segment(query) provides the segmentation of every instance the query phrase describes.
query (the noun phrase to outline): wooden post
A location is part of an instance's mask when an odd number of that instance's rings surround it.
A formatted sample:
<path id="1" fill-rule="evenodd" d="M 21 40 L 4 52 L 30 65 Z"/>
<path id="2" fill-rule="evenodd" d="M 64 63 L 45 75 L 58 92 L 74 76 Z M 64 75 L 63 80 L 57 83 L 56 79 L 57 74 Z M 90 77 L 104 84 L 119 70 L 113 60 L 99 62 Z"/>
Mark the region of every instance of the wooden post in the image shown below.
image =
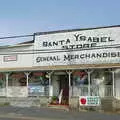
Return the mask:
<path id="1" fill-rule="evenodd" d="M 53 72 L 53 71 L 49 72 L 48 71 L 49 81 L 49 97 L 53 96 L 53 90 L 51 84 L 51 76 Z"/>
<path id="2" fill-rule="evenodd" d="M 66 71 L 68 75 L 69 79 L 69 100 L 68 100 L 70 104 L 71 92 L 71 77 L 72 71 L 68 70 L 70 71 Z"/>
<path id="3" fill-rule="evenodd" d="M 88 73 L 88 95 L 91 96 L 91 90 L 90 77 L 90 72 L 86 72 Z"/>
<path id="4" fill-rule="evenodd" d="M 87 70 L 86 71 L 88 75 L 88 96 L 91 96 L 91 81 L 90 83 L 91 77 L 91 73 L 94 71 L 89 69 Z"/>
<path id="5" fill-rule="evenodd" d="M 6 79 L 6 98 L 8 95 L 8 85 L 9 73 L 5 73 Z"/>
<path id="6" fill-rule="evenodd" d="M 28 94 L 28 89 L 29 77 L 30 72 L 24 72 L 24 73 L 26 76 L 26 80 L 27 92 L 27 96 Z"/>
<path id="7" fill-rule="evenodd" d="M 112 74 L 113 86 L 112 90 L 113 88 L 113 98 L 115 95 L 115 73 L 116 72 L 112 71 Z"/>

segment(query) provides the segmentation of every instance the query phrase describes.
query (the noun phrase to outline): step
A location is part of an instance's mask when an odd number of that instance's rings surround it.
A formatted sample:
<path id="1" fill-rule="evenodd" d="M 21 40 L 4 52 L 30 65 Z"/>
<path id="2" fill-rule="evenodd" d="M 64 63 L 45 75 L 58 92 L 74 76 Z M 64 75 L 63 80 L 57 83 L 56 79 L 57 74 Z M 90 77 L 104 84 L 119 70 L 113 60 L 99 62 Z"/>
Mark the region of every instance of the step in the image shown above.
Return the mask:
<path id="1" fill-rule="evenodd" d="M 58 109 L 59 110 L 64 110 L 69 111 L 69 106 L 67 105 L 54 105 L 50 104 L 49 103 L 48 108 Z"/>

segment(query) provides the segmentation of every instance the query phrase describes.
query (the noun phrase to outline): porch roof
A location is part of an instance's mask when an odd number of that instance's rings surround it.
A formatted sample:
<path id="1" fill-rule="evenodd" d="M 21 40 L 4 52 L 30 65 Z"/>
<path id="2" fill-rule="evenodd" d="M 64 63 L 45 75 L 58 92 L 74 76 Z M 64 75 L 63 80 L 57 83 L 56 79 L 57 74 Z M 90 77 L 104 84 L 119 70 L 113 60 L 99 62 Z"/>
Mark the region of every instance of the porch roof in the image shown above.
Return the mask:
<path id="1" fill-rule="evenodd" d="M 85 69 L 92 69 L 96 68 L 94 69 L 103 68 L 120 68 L 120 64 L 118 63 L 116 64 L 89 64 L 75 65 L 68 65 L 54 66 L 43 66 L 29 67 L 24 67 L 10 68 L 0 68 L 0 72 L 7 72 L 22 71 L 39 71 L 37 70 L 41 71 L 45 71 L 58 70 L 70 70 Z"/>

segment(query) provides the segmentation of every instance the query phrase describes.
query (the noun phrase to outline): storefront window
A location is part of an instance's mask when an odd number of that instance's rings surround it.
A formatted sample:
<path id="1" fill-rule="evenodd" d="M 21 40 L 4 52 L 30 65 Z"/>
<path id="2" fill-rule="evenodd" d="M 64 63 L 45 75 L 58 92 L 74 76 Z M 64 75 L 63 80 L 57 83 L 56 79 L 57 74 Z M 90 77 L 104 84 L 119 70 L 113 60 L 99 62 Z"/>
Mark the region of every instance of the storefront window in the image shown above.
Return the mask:
<path id="1" fill-rule="evenodd" d="M 111 69 L 91 69 L 90 72 L 90 85 L 88 82 L 88 75 L 86 71 L 84 70 L 78 70 L 74 72 L 73 71 L 72 78 L 72 90 L 71 94 L 74 96 L 89 96 L 87 95 L 94 96 L 98 96 L 102 97 L 107 96 L 112 96 L 113 92 L 113 88 L 112 83 L 113 82 L 112 77 L 112 73 Z"/>
<path id="2" fill-rule="evenodd" d="M 32 72 L 29 76 L 29 80 L 28 84 L 29 90 L 29 95 L 32 96 L 40 95 L 44 95 L 48 94 L 48 87 L 49 81 L 47 72 Z"/>
<path id="3" fill-rule="evenodd" d="M 91 84 L 94 85 L 112 85 L 112 74 L 110 70 L 108 69 L 95 69 L 97 70 L 93 70 L 93 72 L 91 74 Z"/>
<path id="4" fill-rule="evenodd" d="M 5 96 L 6 94 L 5 95 L 6 82 L 6 78 L 4 73 L 0 73 L 0 96 Z"/>
<path id="5" fill-rule="evenodd" d="M 20 72 L 16 73 L 18 72 L 14 72 L 9 75 L 8 86 L 26 86 L 26 81 L 27 83 L 26 78 L 26 77 L 24 73 L 22 72 Z"/>
<path id="6" fill-rule="evenodd" d="M 112 73 L 110 69 L 95 69 L 91 74 L 91 94 L 93 95 L 97 95 L 102 97 L 107 96 L 112 96 L 112 92 L 113 94 L 112 89 Z"/>
<path id="7" fill-rule="evenodd" d="M 1 73 L 0 74 L 0 88 L 5 88 L 5 80 L 6 82 L 5 78 L 6 80 L 5 74 Z"/>
<path id="8" fill-rule="evenodd" d="M 87 75 L 88 77 L 87 72 L 84 71 L 86 70 L 79 70 L 81 71 L 76 71 L 72 74 L 73 76 L 72 75 L 73 79 L 72 77 L 73 85 L 87 85 L 88 83 L 88 79 Z"/>

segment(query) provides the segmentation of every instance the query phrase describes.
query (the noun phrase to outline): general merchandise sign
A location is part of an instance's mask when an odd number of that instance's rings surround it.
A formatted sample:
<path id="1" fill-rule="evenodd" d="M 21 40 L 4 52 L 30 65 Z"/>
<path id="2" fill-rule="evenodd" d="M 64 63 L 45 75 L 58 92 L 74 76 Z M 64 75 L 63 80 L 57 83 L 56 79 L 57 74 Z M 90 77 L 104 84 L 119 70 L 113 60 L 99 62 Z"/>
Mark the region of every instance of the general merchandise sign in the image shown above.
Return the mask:
<path id="1" fill-rule="evenodd" d="M 83 64 L 92 64 L 111 63 L 119 63 L 120 61 L 120 27 L 112 27 L 110 28 L 106 28 L 87 30 L 81 30 L 62 32 L 58 32 L 46 34 L 37 35 L 35 36 L 34 51 L 34 66 L 44 66 L 63 65 Z"/>

